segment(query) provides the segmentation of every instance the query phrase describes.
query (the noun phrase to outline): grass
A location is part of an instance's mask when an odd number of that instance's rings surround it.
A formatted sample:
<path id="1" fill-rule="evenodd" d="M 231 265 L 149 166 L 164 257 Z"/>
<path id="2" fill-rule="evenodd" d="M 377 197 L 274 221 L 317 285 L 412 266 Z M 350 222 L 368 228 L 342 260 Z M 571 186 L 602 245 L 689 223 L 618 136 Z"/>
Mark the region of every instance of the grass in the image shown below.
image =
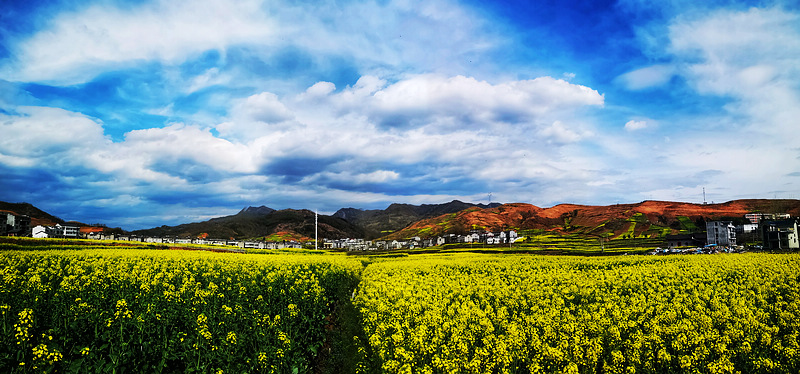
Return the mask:
<path id="1" fill-rule="evenodd" d="M 684 233 L 694 232 L 698 230 L 697 226 L 695 224 L 689 217 L 683 216 L 678 216 L 677 219 L 680 222 L 681 226 L 681 232 Z"/>

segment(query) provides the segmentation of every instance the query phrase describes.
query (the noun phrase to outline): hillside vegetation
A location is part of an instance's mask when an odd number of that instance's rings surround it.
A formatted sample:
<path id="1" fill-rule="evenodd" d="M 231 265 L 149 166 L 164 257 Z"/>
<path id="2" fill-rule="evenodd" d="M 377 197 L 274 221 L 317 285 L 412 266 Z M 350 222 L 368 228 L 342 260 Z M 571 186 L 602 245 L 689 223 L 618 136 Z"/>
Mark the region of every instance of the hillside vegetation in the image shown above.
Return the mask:
<path id="1" fill-rule="evenodd" d="M 719 204 L 697 204 L 656 201 L 646 201 L 635 204 L 621 204 L 605 206 L 593 206 L 569 204 L 562 204 L 549 208 L 541 208 L 530 204 L 516 203 L 483 209 L 469 208 L 456 213 L 446 214 L 414 223 L 403 229 L 385 236 L 385 239 L 404 239 L 416 236 L 425 237 L 449 234 L 463 234 L 475 229 L 497 231 L 513 229 L 523 233 L 538 230 L 552 234 L 614 239 L 655 238 L 670 234 L 704 231 L 706 220 L 732 220 L 742 224 L 745 214 L 757 212 L 768 213 L 787 213 L 797 217 L 800 213 L 800 200 L 754 200 L 737 200 Z"/>

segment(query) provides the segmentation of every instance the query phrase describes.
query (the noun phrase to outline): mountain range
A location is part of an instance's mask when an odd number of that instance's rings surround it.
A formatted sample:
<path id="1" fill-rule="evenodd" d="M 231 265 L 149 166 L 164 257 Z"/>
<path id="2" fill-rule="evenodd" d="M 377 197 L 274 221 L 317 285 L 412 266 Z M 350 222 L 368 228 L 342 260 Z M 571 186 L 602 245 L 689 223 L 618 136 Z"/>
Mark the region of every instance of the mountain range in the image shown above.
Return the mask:
<path id="1" fill-rule="evenodd" d="M 235 215 L 216 218 L 207 221 L 173 226 L 165 226 L 131 232 L 140 235 L 190 237 L 205 235 L 216 238 L 256 238 L 263 237 L 267 240 L 307 240 L 315 237 L 315 213 L 309 210 L 296 210 L 292 209 L 276 210 L 263 206 L 245 208 Z M 460 211 L 469 208 L 476 208 L 480 209 L 499 206 L 501 204 L 471 204 L 455 200 L 448 203 L 427 205 L 393 204 L 383 210 L 364 210 L 352 208 L 343 208 L 331 215 L 317 215 L 319 237 L 334 239 L 343 238 L 360 238 L 373 239 L 400 230 L 417 221 Z"/>
<path id="2" fill-rule="evenodd" d="M 132 231 L 133 234 L 153 236 L 198 237 L 305 241 L 314 238 L 317 218 L 319 238 L 331 238 L 402 239 L 416 236 L 429 237 L 450 234 L 462 234 L 474 230 L 498 231 L 512 229 L 524 231 L 533 230 L 561 235 L 616 238 L 635 237 L 658 237 L 667 234 L 704 231 L 706 220 L 728 220 L 746 224 L 744 215 L 748 213 L 788 213 L 795 217 L 800 216 L 800 200 L 778 199 L 748 199 L 716 204 L 698 204 L 658 201 L 646 201 L 638 203 L 601 206 L 562 204 L 547 208 L 522 203 L 500 204 L 472 204 L 455 200 L 448 203 L 415 205 L 405 204 L 393 204 L 383 210 L 367 210 L 344 208 L 331 215 L 317 215 L 309 210 L 275 210 L 265 206 L 247 207 L 234 215 L 215 218 L 206 221 Z M 27 203 L 0 203 L 0 209 L 30 216 L 33 225 L 52 225 L 65 222 Z M 83 226 L 88 226 L 77 222 L 66 222 Z"/>
<path id="3" fill-rule="evenodd" d="M 454 200 L 448 203 L 415 205 L 407 204 L 392 204 L 384 210 L 364 210 L 352 208 L 343 208 L 334 213 L 332 217 L 337 217 L 347 221 L 357 226 L 363 230 L 366 238 L 375 238 L 383 236 L 404 228 L 420 220 L 437 217 L 441 215 L 459 212 L 469 208 L 475 208 L 482 209 L 498 207 L 501 203 L 479 204 L 473 204 Z"/>
<path id="4" fill-rule="evenodd" d="M 793 217 L 800 215 L 800 200 L 788 200 L 748 199 L 716 204 L 698 204 L 658 201 L 646 201 L 634 204 L 620 204 L 605 206 L 593 206 L 569 204 L 562 204 L 547 208 L 521 203 L 507 204 L 486 209 L 469 208 L 458 212 L 419 221 L 386 236 L 386 239 L 399 239 L 417 236 L 424 237 L 464 233 L 474 229 L 496 231 L 509 229 L 548 232 L 560 235 L 575 235 L 587 237 L 623 238 L 656 237 L 673 234 L 705 231 L 705 222 L 715 220 L 733 221 L 736 225 L 750 222 L 743 216 L 748 213 L 788 213 Z"/>

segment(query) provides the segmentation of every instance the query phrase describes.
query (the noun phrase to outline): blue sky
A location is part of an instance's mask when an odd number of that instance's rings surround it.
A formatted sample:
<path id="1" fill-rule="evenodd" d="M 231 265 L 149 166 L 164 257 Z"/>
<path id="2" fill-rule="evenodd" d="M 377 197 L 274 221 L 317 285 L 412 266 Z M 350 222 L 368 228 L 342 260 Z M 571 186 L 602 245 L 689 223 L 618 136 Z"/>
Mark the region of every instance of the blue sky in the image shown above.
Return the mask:
<path id="1" fill-rule="evenodd" d="M 795 2 L 679 1 L 397 1 L 123 1 L 5 1 L 0 8 L 0 200 L 31 203 L 63 218 L 135 229 L 203 220 L 236 212 L 247 205 L 313 209 L 329 214 L 343 207 L 382 209 L 392 203 L 441 203 L 456 199 L 472 202 L 524 202 L 546 207 L 565 202 L 598 205 L 636 202 L 648 199 L 702 202 L 704 187 L 708 202 L 747 198 L 800 198 L 800 7 Z"/>

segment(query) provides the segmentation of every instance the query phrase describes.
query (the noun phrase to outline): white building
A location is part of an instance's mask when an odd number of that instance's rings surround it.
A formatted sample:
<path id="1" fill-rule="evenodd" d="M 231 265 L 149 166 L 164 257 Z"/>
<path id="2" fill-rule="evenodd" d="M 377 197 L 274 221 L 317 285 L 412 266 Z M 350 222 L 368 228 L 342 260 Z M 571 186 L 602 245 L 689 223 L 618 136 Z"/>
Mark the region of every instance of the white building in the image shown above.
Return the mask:
<path id="1" fill-rule="evenodd" d="M 79 227 L 75 226 L 64 226 L 56 223 L 55 227 L 38 225 L 32 229 L 32 237 L 37 238 L 77 238 L 79 234 Z"/>
<path id="2" fill-rule="evenodd" d="M 36 225 L 32 230 L 32 237 L 35 238 L 46 238 L 50 237 L 51 233 L 48 233 L 48 228 L 52 231 L 52 228 L 40 225 Z"/>
<path id="3" fill-rule="evenodd" d="M 711 221 L 706 223 L 707 241 L 709 245 L 715 244 L 721 246 L 736 246 L 736 227 L 729 221 Z"/>

